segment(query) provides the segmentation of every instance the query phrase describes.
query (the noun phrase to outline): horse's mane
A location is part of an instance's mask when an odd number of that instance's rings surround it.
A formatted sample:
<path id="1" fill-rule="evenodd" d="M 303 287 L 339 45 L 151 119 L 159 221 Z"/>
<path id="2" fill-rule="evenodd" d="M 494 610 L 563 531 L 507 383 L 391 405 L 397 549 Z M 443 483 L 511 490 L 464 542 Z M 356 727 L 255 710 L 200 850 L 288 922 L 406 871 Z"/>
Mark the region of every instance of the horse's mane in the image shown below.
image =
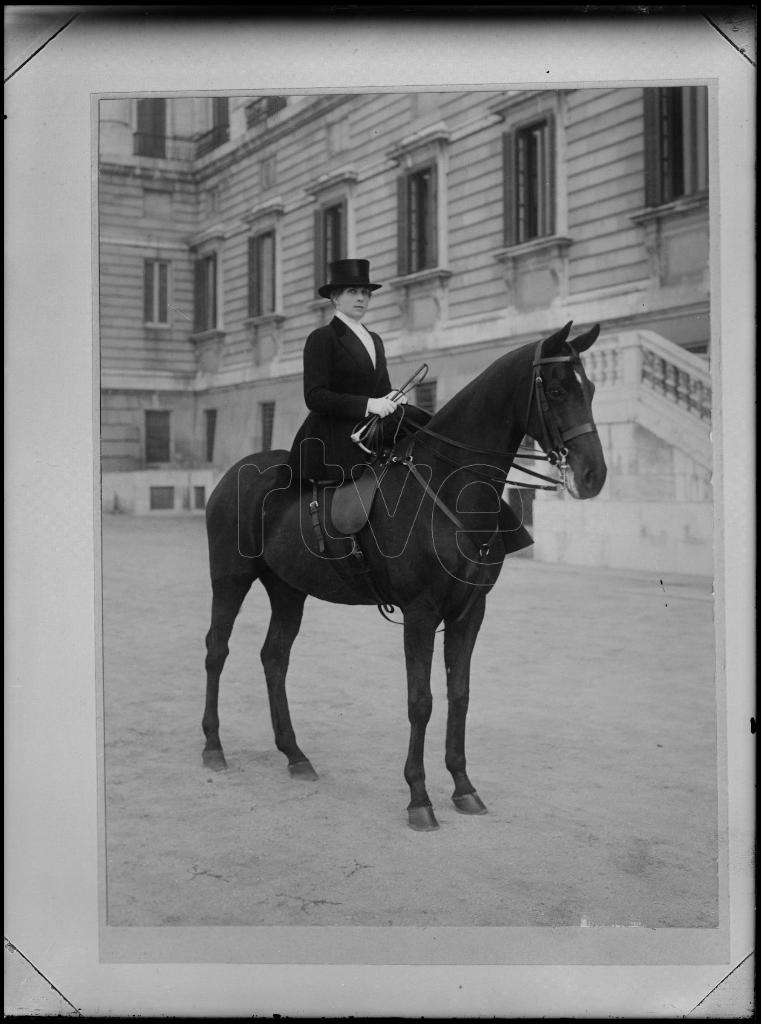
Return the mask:
<path id="1" fill-rule="evenodd" d="M 523 381 L 522 363 L 527 355 L 532 354 L 535 348 L 534 344 L 529 343 L 510 350 L 496 359 L 452 396 L 432 417 L 429 423 L 430 429 L 439 430 L 449 424 L 455 424 L 466 414 L 472 415 L 474 410 L 488 411 L 492 406 L 498 405 L 505 413 L 512 407 L 512 396 Z"/>

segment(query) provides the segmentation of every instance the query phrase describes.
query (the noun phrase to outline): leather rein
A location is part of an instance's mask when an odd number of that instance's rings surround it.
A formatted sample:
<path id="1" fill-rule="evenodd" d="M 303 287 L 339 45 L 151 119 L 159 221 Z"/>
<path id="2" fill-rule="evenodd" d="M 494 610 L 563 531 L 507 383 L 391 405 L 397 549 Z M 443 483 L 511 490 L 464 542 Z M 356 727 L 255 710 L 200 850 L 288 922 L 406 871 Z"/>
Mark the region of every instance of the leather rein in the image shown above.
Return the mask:
<path id="1" fill-rule="evenodd" d="M 508 452 L 470 446 L 442 435 L 425 426 L 418 428 L 414 438 L 425 446 L 426 442 L 419 435 L 424 434 L 450 446 L 477 455 L 486 455 L 502 459 L 509 458 L 531 459 L 549 462 L 561 472 L 561 480 L 555 479 L 521 466 L 517 467 L 522 473 L 549 482 L 545 485 L 506 480 L 509 469 L 499 476 L 490 476 L 468 467 L 473 474 L 489 482 L 521 488 L 556 490 L 567 487 L 565 475 L 568 453 L 567 442 L 588 433 L 596 433 L 596 427 L 591 420 L 573 428 L 561 429 L 548 401 L 541 370 L 543 366 L 560 363 L 570 363 L 576 365 L 584 382 L 589 382 L 579 355 L 544 357 L 542 351 L 544 341 L 540 341 L 536 347 L 532 364 L 533 379 L 525 417 L 526 426 L 529 422 L 533 405 L 535 401 L 542 435 L 538 440 L 543 451 L 540 455 L 520 445 L 518 451 Z M 464 468 L 459 463 L 437 451 L 436 456 L 456 468 Z"/>
<path id="2" fill-rule="evenodd" d="M 577 365 L 583 381 L 588 381 L 578 354 L 547 357 L 542 356 L 543 340 L 536 347 L 532 364 L 533 379 L 525 419 L 527 427 L 535 401 L 542 437 L 537 439 L 546 455 L 526 451 L 504 452 L 470 446 L 437 433 L 426 426 L 420 427 L 411 439 L 404 456 L 390 454 L 387 464 L 401 464 L 409 471 L 437 507 L 453 524 L 459 532 L 468 532 L 460 519 L 432 489 L 415 464 L 413 457 L 415 443 L 426 444 L 419 436 L 423 434 L 447 445 L 473 454 L 504 458 L 530 458 L 548 461 L 562 473 L 559 481 L 520 466 L 520 472 L 551 482 L 548 485 L 516 483 L 509 486 L 554 490 L 567 487 L 565 474 L 568 453 L 567 442 L 588 433 L 596 432 L 596 427 L 591 420 L 572 428 L 562 429 L 553 412 L 546 394 L 541 368 L 550 364 L 569 363 Z M 478 563 L 477 576 L 468 599 L 454 621 L 460 621 L 468 614 L 479 595 L 479 579 L 492 545 L 499 532 L 499 524 L 487 541 L 478 546 Z M 465 468 L 483 481 L 499 485 L 501 490 L 507 483 L 507 470 L 501 471 L 499 476 L 481 473 L 470 467 L 465 467 L 437 450 L 436 457 L 459 469 Z M 393 606 L 380 601 L 378 607 L 383 617 L 393 623 L 386 612 L 393 611 Z"/>

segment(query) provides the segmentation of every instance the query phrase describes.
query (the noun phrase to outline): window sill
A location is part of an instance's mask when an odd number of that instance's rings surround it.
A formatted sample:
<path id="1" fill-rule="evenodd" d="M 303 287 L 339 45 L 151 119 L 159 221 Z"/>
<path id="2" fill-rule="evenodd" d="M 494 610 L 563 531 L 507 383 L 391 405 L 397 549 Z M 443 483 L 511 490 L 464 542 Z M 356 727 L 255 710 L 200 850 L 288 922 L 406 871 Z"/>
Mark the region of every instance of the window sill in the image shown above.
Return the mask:
<path id="1" fill-rule="evenodd" d="M 246 318 L 244 322 L 246 327 L 256 327 L 271 324 L 278 324 L 286 321 L 286 317 L 283 313 L 272 312 Z"/>
<path id="2" fill-rule="evenodd" d="M 227 232 L 224 226 L 218 223 L 216 223 L 190 237 L 188 241 L 189 247 L 193 250 L 209 253 L 220 247 L 226 238 Z"/>
<path id="3" fill-rule="evenodd" d="M 535 255 L 546 255 L 559 256 L 564 254 L 573 242 L 569 236 L 552 235 L 534 239 L 514 245 L 508 246 L 493 252 L 493 258 L 499 262 L 505 262 Z"/>
<path id="4" fill-rule="evenodd" d="M 444 268 L 431 268 L 393 278 L 388 282 L 390 287 L 397 288 L 412 286 L 433 281 L 442 284 L 447 281 L 452 276 L 452 272 Z"/>
<path id="5" fill-rule="evenodd" d="M 445 122 L 439 120 L 406 137 L 387 151 L 386 156 L 394 164 L 399 165 L 404 158 L 417 154 L 428 147 L 435 151 L 446 146 L 450 139 L 450 132 Z"/>
<path id="6" fill-rule="evenodd" d="M 285 208 L 282 198 L 278 195 L 270 198 L 256 206 L 241 218 L 243 222 L 251 226 L 255 226 L 260 222 L 269 219 L 276 221 L 283 216 Z"/>
<path id="7" fill-rule="evenodd" d="M 685 196 L 667 203 L 656 206 L 647 207 L 630 215 L 631 221 L 636 224 L 645 224 L 673 216 L 708 208 L 708 192 L 704 192 L 690 196 Z"/>
<path id="8" fill-rule="evenodd" d="M 222 342 L 225 337 L 225 332 L 218 329 L 208 329 L 206 330 L 192 333 L 190 337 L 192 342 L 199 344 L 216 341 Z"/>
<path id="9" fill-rule="evenodd" d="M 344 167 L 323 174 L 304 188 L 306 194 L 315 198 L 332 189 L 347 189 L 358 181 L 358 173 L 354 167 Z"/>

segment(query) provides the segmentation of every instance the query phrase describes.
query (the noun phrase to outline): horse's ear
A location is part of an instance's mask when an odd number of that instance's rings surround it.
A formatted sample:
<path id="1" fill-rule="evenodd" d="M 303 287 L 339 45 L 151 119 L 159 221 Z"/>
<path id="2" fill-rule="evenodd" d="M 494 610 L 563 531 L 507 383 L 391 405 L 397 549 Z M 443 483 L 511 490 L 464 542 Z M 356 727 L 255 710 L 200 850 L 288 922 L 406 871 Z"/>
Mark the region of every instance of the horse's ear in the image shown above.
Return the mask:
<path id="1" fill-rule="evenodd" d="M 597 324 L 584 334 L 580 335 L 569 342 L 571 346 L 577 353 L 587 350 L 596 340 L 600 332 L 600 325 Z"/>
<path id="2" fill-rule="evenodd" d="M 565 326 L 545 340 L 542 346 L 542 351 L 543 355 L 552 355 L 556 353 L 566 340 L 572 327 L 573 321 L 569 321 Z"/>

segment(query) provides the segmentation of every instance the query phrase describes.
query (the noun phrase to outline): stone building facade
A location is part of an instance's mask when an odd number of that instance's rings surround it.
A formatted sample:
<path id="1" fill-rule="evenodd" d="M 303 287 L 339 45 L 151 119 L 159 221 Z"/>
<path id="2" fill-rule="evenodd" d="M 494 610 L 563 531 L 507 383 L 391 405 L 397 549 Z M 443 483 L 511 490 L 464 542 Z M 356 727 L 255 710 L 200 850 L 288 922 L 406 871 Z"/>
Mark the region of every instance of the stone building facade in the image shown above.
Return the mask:
<path id="1" fill-rule="evenodd" d="M 306 412 L 301 387 L 301 354 L 306 335 L 332 315 L 316 291 L 332 258 L 370 258 L 373 279 L 382 283 L 365 322 L 384 337 L 393 384 L 404 380 L 424 361 L 430 374 L 414 400 L 435 409 L 505 350 L 543 337 L 572 319 L 579 330 L 599 321 L 603 332 L 584 362 L 597 387 L 594 410 L 609 467 L 608 483 L 594 502 L 576 502 L 559 492 L 523 498 L 535 537 L 534 557 L 554 561 L 692 573 L 712 573 L 712 491 L 707 90 L 701 87 L 548 90 L 120 98 L 100 100 L 98 201 L 102 491 L 104 511 L 201 511 L 217 477 L 237 458 L 263 448 L 287 448 Z"/>

